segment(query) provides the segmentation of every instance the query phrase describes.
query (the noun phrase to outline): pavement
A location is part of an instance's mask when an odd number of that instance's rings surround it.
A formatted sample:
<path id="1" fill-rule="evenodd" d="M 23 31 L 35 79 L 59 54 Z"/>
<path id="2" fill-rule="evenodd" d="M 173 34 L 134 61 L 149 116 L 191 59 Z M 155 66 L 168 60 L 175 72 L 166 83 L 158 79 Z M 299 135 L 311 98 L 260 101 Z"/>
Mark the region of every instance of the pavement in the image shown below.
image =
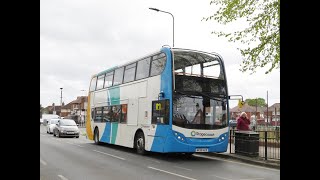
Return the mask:
<path id="1" fill-rule="evenodd" d="M 208 156 L 217 157 L 225 159 L 235 160 L 251 164 L 267 167 L 271 168 L 280 169 L 280 159 L 278 160 L 270 159 L 266 160 L 262 157 L 248 157 L 243 155 L 232 153 L 230 153 L 230 149 L 229 146 L 227 152 L 221 153 L 196 153 L 201 155 Z M 80 131 L 82 136 L 86 136 L 86 130 L 84 127 L 80 127 L 79 129 Z"/>
<path id="2" fill-rule="evenodd" d="M 227 159 L 231 159 L 247 163 L 257 165 L 271 168 L 280 169 L 280 160 L 274 160 L 268 159 L 270 160 L 265 160 L 264 158 L 260 157 L 249 157 L 242 155 L 226 152 L 222 153 L 202 153 L 200 154 L 210 156 L 217 157 Z"/>

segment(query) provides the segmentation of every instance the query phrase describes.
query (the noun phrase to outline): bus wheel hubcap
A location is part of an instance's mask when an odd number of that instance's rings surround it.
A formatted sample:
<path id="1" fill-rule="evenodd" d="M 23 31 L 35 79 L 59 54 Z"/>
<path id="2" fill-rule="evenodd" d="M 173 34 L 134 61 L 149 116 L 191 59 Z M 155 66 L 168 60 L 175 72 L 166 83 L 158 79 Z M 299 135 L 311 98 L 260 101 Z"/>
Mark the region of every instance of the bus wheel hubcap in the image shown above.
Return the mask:
<path id="1" fill-rule="evenodd" d="M 143 147 L 143 138 L 140 137 L 137 141 L 137 145 L 138 149 L 142 149 Z"/>

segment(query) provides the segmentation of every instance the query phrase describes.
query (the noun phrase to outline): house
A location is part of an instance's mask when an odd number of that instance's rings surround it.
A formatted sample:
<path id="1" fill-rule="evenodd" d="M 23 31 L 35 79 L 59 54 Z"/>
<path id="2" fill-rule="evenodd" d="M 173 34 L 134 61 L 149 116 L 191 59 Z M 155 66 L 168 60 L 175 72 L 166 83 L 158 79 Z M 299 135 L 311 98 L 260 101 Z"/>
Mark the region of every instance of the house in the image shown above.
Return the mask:
<path id="1" fill-rule="evenodd" d="M 56 106 L 54 102 L 52 105 L 53 106 L 47 106 L 45 109 L 45 111 L 49 114 L 55 114 L 60 116 L 61 110 L 61 106 Z"/>
<path id="2" fill-rule="evenodd" d="M 87 96 L 78 96 L 77 99 L 69 103 L 70 105 L 70 114 L 68 115 L 72 116 L 72 119 L 76 120 L 78 122 L 85 122 L 86 112 L 87 107 L 87 103 L 88 99 Z"/>
<path id="3" fill-rule="evenodd" d="M 230 110 L 231 119 L 237 119 L 240 115 L 241 112 L 246 112 L 247 115 L 250 120 L 252 116 L 257 116 L 257 120 L 262 119 L 263 119 L 263 113 L 265 108 L 266 110 L 266 107 L 261 107 L 251 106 L 246 103 L 240 108 L 237 106 L 231 109 Z"/>
<path id="4" fill-rule="evenodd" d="M 276 103 L 271 106 L 267 108 L 269 109 L 265 109 L 264 113 L 266 120 L 267 123 L 268 121 L 270 125 L 276 126 L 280 126 L 280 103 Z"/>
<path id="5" fill-rule="evenodd" d="M 73 104 L 69 103 L 66 105 L 64 105 L 64 102 L 63 104 L 64 106 L 62 106 L 61 111 L 60 117 L 61 116 L 62 117 L 66 117 L 70 115 L 71 113 L 71 105 Z"/>
<path id="6" fill-rule="evenodd" d="M 237 106 L 233 107 L 235 108 L 230 109 L 230 113 L 231 119 L 237 119 L 239 116 L 241 112 L 246 112 L 249 119 L 251 119 L 251 117 L 255 118 L 255 114 L 257 116 L 256 120 L 256 124 L 259 125 L 264 125 L 268 124 L 274 126 L 280 126 L 280 103 L 276 103 L 271 106 L 267 108 L 268 107 L 261 107 L 249 106 L 248 104 L 244 104 L 241 109 Z M 268 110 L 268 114 L 267 112 Z"/>

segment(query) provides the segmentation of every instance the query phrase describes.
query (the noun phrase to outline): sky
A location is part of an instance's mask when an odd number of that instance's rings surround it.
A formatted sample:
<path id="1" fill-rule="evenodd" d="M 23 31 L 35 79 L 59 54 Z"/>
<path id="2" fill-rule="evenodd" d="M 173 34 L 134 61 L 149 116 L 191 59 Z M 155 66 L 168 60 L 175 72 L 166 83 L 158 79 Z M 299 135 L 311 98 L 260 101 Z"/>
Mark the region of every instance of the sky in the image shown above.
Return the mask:
<path id="1" fill-rule="evenodd" d="M 244 73 L 239 70 L 242 61 L 242 57 L 238 49 L 242 44 L 233 43 L 222 37 L 218 37 L 210 32 L 217 30 L 233 31 L 247 23 L 242 21 L 227 25 L 221 25 L 214 21 L 202 21 L 203 18 L 212 15 L 218 8 L 210 4 L 210 0 L 120 0 L 116 1 L 106 0 L 40 0 L 40 104 L 44 107 L 54 104 L 59 105 L 62 91 L 62 101 L 66 104 L 74 100 L 79 96 L 88 95 L 89 82 L 92 75 L 109 68 L 144 56 L 159 50 L 164 45 L 173 46 L 173 34 L 174 36 L 174 47 L 192 49 L 209 52 L 214 52 L 221 55 L 225 64 L 229 95 L 242 95 L 244 99 L 263 98 L 267 101 L 267 91 L 269 106 L 275 103 L 280 103 L 280 69 L 276 69 L 265 75 L 266 68 L 260 69 L 252 75 L 248 72 Z M 174 17 L 174 32 L 173 29 L 173 17 L 169 14 L 150 10 L 151 7 L 172 13 Z M 230 100 L 230 108 L 237 106 L 237 100 Z"/>

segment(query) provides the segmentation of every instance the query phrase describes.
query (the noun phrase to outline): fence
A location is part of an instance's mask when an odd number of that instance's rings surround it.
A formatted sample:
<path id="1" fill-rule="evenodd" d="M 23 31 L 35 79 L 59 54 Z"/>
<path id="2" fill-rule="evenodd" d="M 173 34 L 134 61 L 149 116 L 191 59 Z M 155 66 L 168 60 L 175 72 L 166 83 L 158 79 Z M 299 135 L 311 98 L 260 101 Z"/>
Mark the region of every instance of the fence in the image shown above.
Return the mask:
<path id="1" fill-rule="evenodd" d="M 263 126 L 258 127 L 257 126 L 254 132 L 260 133 L 259 134 L 259 157 L 261 157 L 265 159 L 266 160 L 271 159 L 280 160 L 280 127 L 278 126 L 273 126 L 269 127 Z M 232 128 L 231 130 L 230 128 L 229 144 L 230 142 L 229 151 L 231 154 L 235 153 L 235 147 L 234 143 L 235 137 L 235 133 L 236 129 Z"/>
<path id="2" fill-rule="evenodd" d="M 78 127 L 86 127 L 86 122 L 85 121 L 81 121 L 78 123 Z"/>

